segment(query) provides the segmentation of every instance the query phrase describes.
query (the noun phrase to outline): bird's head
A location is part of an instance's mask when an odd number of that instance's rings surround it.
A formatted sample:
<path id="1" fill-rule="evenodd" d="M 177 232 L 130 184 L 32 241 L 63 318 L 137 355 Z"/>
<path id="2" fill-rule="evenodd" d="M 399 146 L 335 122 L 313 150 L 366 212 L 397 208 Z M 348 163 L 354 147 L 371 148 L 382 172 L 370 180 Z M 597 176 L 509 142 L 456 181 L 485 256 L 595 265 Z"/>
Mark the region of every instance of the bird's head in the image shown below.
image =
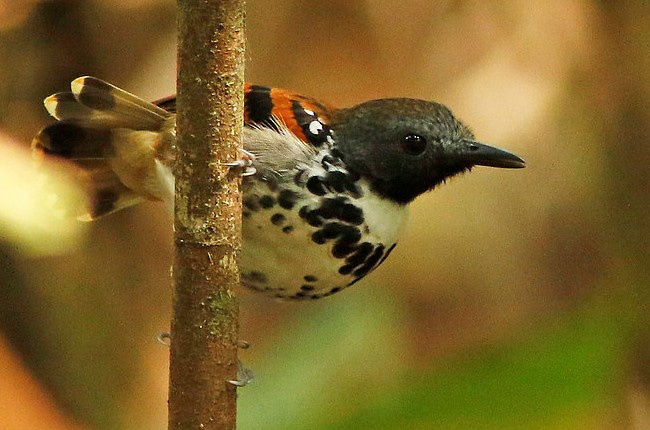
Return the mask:
<path id="1" fill-rule="evenodd" d="M 455 117 L 447 107 L 437 103 L 414 99 L 396 98 L 369 101 L 339 112 L 331 119 L 337 148 L 349 168 L 367 179 L 372 189 L 384 197 L 402 204 L 408 203 L 421 194 L 434 188 L 448 178 L 468 170 L 477 165 L 506 168 L 525 168 L 525 161 L 511 152 L 476 142 L 473 133 Z"/>

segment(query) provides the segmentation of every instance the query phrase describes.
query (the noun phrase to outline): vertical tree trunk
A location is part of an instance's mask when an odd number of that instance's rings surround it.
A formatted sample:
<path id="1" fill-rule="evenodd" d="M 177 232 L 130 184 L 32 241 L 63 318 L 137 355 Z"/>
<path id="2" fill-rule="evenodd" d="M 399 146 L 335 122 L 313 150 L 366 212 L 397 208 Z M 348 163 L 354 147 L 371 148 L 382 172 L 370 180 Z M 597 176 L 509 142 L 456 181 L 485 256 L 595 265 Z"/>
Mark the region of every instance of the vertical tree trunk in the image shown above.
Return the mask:
<path id="1" fill-rule="evenodd" d="M 174 290 L 174 315 L 172 320 L 169 407 L 169 429 L 234 429 L 236 425 L 236 388 L 227 381 L 237 378 L 238 303 L 234 292 L 239 283 L 237 259 L 241 244 L 241 197 L 239 176 L 231 174 L 223 163 L 236 159 L 243 124 L 244 0 L 179 0 L 178 101 L 177 135 L 178 139 L 175 172 L 176 180 Z"/>

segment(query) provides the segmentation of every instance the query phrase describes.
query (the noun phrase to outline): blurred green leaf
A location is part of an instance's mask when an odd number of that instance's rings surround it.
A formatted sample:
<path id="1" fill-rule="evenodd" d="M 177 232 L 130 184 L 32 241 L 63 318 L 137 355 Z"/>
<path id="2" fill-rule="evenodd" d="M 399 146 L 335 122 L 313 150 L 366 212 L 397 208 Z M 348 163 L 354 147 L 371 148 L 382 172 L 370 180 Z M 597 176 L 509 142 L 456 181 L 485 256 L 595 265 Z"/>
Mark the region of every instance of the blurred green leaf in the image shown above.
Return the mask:
<path id="1" fill-rule="evenodd" d="M 315 315 L 309 311 L 269 353 L 274 355 L 252 386 L 240 393 L 240 428 L 291 429 L 471 429 L 574 428 L 586 416 L 599 416 L 614 407 L 621 379 L 622 329 L 617 321 L 598 311 L 580 313 L 564 320 L 547 322 L 525 338 L 468 352 L 464 357 L 438 363 L 425 373 L 408 367 L 400 352 L 399 330 L 395 330 L 398 313 L 386 296 L 377 303 L 378 293 L 377 289 L 371 294 L 359 294 L 317 309 Z M 359 376 L 365 368 L 374 368 L 364 378 Z"/>
<path id="2" fill-rule="evenodd" d="M 364 406 L 377 394 L 396 384 L 401 374 L 400 357 L 404 348 L 397 323 L 400 319 L 399 311 L 385 291 L 366 284 L 363 289 L 349 290 L 344 300 L 324 300 L 319 303 L 304 303 L 295 306 L 295 311 L 302 314 L 261 353 L 265 356 L 264 367 L 257 368 L 254 362 L 245 363 L 252 367 L 257 375 L 251 386 L 240 391 L 238 425 L 240 429 L 260 429 L 317 428 L 319 423 L 327 423 L 338 414 Z"/>

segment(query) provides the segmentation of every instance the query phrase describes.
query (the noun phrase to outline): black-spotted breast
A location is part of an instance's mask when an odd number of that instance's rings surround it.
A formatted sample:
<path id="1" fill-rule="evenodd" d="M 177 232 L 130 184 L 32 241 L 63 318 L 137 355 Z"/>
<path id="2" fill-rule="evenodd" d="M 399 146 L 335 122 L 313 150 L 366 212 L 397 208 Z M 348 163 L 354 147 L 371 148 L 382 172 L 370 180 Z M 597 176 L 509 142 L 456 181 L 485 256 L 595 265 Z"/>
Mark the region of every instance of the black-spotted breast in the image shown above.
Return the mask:
<path id="1" fill-rule="evenodd" d="M 243 178 L 243 245 L 241 263 L 242 282 L 248 287 L 277 297 L 310 300 L 329 296 L 357 283 L 385 261 L 397 245 L 406 222 L 409 203 L 422 194 L 435 188 L 449 178 L 479 166 L 518 168 L 525 167 L 524 161 L 513 153 L 477 142 L 472 132 L 443 105 L 429 101 L 401 98 L 372 100 L 349 108 L 339 109 L 284 90 L 246 84 L 244 148 L 253 155 L 254 174 Z M 45 100 L 46 109 L 59 121 L 42 130 L 34 139 L 33 146 L 38 153 L 70 160 L 80 168 L 91 187 L 91 205 L 80 219 L 91 220 L 146 200 L 159 200 L 173 205 L 174 180 L 171 170 L 175 138 L 175 99 L 171 97 L 155 103 L 150 103 L 96 78 L 82 77 L 72 81 L 71 91 L 52 95 Z"/>

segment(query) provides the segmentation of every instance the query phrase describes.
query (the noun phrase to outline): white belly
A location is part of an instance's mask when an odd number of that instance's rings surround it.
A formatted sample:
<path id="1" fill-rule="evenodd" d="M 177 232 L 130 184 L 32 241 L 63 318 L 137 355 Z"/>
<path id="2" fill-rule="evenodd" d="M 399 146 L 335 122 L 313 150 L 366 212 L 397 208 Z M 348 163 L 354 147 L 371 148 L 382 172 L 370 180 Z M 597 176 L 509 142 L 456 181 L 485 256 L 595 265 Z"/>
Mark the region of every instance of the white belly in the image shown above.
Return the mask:
<path id="1" fill-rule="evenodd" d="M 344 226 L 344 233 L 354 228 L 360 233 L 360 239 L 349 245 L 356 249 L 345 255 L 335 256 L 336 245 L 346 233 L 329 239 L 326 232 L 325 243 L 316 243 L 314 238 L 328 229 L 327 224 L 337 220 L 327 220 L 320 226 L 311 226 L 298 212 L 303 207 L 314 208 L 318 207 L 327 196 L 321 197 L 302 193 L 292 209 L 281 208 L 276 195 L 263 185 L 246 191 L 245 201 L 257 200 L 258 206 L 255 211 L 245 207 L 246 214 L 243 225 L 242 276 L 245 285 L 278 297 L 305 298 L 318 298 L 332 294 L 346 287 L 378 266 L 392 249 L 403 229 L 407 216 L 407 208 L 372 196 L 366 187 L 361 184 L 364 196 L 352 202 L 363 210 L 364 222 L 354 227 Z M 354 255 L 359 264 L 354 265 L 348 264 Z M 360 258 L 365 256 L 366 265 Z"/>

